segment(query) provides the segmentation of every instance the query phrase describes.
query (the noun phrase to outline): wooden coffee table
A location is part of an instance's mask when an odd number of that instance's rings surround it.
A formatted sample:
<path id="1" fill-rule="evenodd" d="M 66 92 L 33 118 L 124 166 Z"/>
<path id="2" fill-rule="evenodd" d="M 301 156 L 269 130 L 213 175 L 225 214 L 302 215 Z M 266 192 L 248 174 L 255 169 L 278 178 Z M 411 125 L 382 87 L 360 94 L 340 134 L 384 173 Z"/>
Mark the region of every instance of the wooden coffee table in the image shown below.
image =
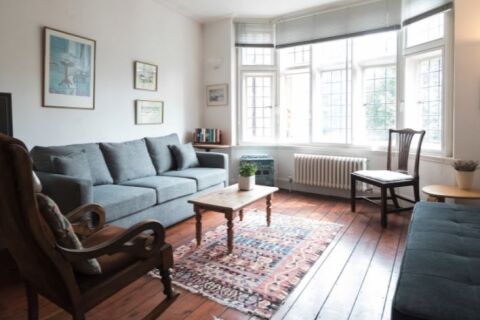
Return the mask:
<path id="1" fill-rule="evenodd" d="M 464 190 L 459 188 L 455 186 L 441 185 L 431 185 L 423 187 L 422 191 L 428 195 L 428 201 L 435 202 L 445 202 L 445 198 L 460 199 L 469 199 L 473 200 L 476 199 L 480 199 L 480 190 Z"/>
<path id="2" fill-rule="evenodd" d="M 202 211 L 209 210 L 224 214 L 227 221 L 227 243 L 228 253 L 232 253 L 233 249 L 233 219 L 238 211 L 241 222 L 243 219 L 243 209 L 247 206 L 263 198 L 266 198 L 266 221 L 268 226 L 270 226 L 271 220 L 271 216 L 272 196 L 274 192 L 278 191 L 278 187 L 273 187 L 256 185 L 253 190 L 247 191 L 239 191 L 237 184 L 225 188 L 187 201 L 193 204 L 196 217 L 196 237 L 197 245 L 201 245 L 202 235 Z"/>

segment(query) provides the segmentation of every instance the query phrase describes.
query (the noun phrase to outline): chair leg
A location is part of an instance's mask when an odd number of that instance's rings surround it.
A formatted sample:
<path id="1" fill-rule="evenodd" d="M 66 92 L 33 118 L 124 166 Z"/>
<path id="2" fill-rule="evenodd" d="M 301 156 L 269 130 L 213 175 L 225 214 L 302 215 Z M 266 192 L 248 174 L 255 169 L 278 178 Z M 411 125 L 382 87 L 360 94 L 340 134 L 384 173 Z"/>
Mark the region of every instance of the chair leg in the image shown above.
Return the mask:
<path id="1" fill-rule="evenodd" d="M 420 182 L 416 181 L 413 186 L 414 188 L 414 192 L 415 202 L 419 202 L 420 200 L 420 196 L 419 183 Z"/>
<path id="2" fill-rule="evenodd" d="M 385 188 L 381 188 L 381 226 L 384 228 L 388 227 L 387 226 L 387 189 Z"/>
<path id="3" fill-rule="evenodd" d="M 395 188 L 394 187 L 390 187 L 392 188 L 389 188 L 393 203 L 394 203 L 394 205 L 397 209 L 401 207 L 400 206 L 395 192 Z"/>
<path id="4" fill-rule="evenodd" d="M 351 211 L 354 212 L 356 211 L 356 180 L 354 176 L 352 174 L 351 179 Z"/>
<path id="5" fill-rule="evenodd" d="M 173 289 L 172 284 L 171 276 L 169 268 L 161 268 L 160 271 L 161 276 L 161 280 L 164 286 L 164 293 L 167 297 L 169 299 L 174 297 L 175 295 L 175 293 Z"/>
<path id="6" fill-rule="evenodd" d="M 39 318 L 38 300 L 38 296 L 35 290 L 27 283 L 26 286 L 26 291 L 28 307 L 28 319 L 31 320 L 38 320 Z"/>

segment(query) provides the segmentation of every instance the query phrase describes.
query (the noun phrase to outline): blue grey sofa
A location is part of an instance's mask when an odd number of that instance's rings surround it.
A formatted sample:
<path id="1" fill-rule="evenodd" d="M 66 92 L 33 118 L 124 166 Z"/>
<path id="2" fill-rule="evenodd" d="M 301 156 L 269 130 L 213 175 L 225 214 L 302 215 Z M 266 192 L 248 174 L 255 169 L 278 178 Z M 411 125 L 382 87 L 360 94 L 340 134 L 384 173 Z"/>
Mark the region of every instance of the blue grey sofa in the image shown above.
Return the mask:
<path id="1" fill-rule="evenodd" d="M 87 203 L 98 203 L 106 209 L 106 222 L 124 227 L 128 227 L 146 219 L 154 219 L 159 221 L 166 227 L 193 216 L 193 207 L 186 202 L 191 197 L 210 192 L 228 185 L 228 155 L 217 153 L 197 152 L 199 166 L 179 171 L 176 170 L 175 161 L 168 146 L 181 143 L 175 133 L 167 136 L 141 139 L 119 143 L 95 143 L 48 147 L 36 146 L 30 151 L 35 170 L 43 185 L 44 192 L 57 202 L 63 213 Z M 85 152 L 90 170 L 92 180 L 58 174 L 52 162 L 53 157 L 69 155 L 78 152 Z"/>
<path id="2" fill-rule="evenodd" d="M 440 203 L 418 202 L 415 207 L 409 229 L 405 253 L 403 259 L 392 308 L 392 320 L 467 320 L 480 319 L 480 209 L 465 206 Z"/>

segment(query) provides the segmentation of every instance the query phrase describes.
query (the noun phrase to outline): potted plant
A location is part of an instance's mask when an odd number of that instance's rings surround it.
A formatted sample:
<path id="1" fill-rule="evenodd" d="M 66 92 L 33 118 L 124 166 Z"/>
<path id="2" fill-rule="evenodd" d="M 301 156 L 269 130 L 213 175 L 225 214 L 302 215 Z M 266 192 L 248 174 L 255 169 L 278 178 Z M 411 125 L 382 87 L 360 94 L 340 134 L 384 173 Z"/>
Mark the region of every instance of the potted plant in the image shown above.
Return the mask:
<path id="1" fill-rule="evenodd" d="M 478 165 L 478 161 L 467 160 L 456 160 L 453 162 L 453 166 L 456 171 L 456 180 L 458 187 L 462 189 L 467 190 L 471 189 L 473 182 L 474 174 L 476 169 Z"/>
<path id="2" fill-rule="evenodd" d="M 244 191 L 248 191 L 253 189 L 255 185 L 255 175 L 257 170 L 257 166 L 253 163 L 245 163 L 240 165 L 239 176 L 239 189 Z"/>

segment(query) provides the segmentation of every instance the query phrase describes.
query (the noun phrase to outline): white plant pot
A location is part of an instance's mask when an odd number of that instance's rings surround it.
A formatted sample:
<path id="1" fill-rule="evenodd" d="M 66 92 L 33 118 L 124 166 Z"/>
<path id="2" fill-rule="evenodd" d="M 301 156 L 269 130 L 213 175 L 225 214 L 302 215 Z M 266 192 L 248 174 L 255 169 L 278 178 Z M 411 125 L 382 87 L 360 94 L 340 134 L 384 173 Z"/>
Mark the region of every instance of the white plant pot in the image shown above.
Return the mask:
<path id="1" fill-rule="evenodd" d="M 255 184 L 255 175 L 247 177 L 239 176 L 238 181 L 239 190 L 246 191 L 252 190 L 254 188 Z"/>
<path id="2" fill-rule="evenodd" d="M 472 188 L 474 175 L 475 171 L 470 172 L 464 171 L 456 171 L 456 178 L 457 186 L 462 189 L 466 190 L 470 190 Z"/>

